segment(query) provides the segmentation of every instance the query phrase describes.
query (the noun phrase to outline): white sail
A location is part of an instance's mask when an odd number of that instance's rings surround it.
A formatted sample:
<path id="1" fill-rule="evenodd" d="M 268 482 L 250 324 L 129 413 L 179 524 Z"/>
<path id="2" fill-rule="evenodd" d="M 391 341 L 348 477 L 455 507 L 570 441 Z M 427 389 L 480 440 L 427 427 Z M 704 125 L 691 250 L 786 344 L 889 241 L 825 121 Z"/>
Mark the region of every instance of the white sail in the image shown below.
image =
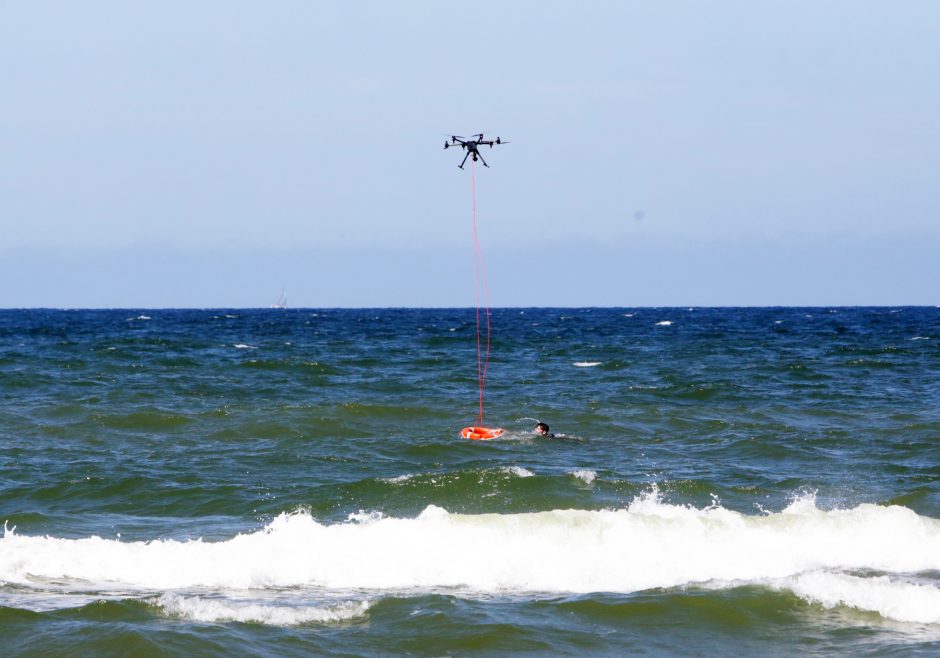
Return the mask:
<path id="1" fill-rule="evenodd" d="M 280 295 L 275 303 L 271 304 L 270 308 L 287 308 L 287 298 L 285 288 L 284 290 L 283 286 Z"/>

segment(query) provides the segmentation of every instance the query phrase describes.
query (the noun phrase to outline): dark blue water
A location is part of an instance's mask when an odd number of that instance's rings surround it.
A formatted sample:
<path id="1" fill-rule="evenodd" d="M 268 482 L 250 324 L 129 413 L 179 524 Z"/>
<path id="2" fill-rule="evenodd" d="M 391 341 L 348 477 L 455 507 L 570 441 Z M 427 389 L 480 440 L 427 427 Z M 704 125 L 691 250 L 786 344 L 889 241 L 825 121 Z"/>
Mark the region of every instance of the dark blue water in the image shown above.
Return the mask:
<path id="1" fill-rule="evenodd" d="M 940 647 L 940 308 L 627 309 L 495 309 L 485 400 L 486 422 L 508 430 L 500 439 L 482 443 L 459 438 L 458 430 L 478 417 L 476 317 L 473 309 L 45 310 L 0 310 L 0 514 L 9 528 L 0 543 L 0 636 L 10 654 L 71 652 L 154 655 L 469 654 L 542 653 L 622 655 L 709 653 L 927 655 Z M 551 424 L 554 440 L 532 434 L 536 418 Z"/>

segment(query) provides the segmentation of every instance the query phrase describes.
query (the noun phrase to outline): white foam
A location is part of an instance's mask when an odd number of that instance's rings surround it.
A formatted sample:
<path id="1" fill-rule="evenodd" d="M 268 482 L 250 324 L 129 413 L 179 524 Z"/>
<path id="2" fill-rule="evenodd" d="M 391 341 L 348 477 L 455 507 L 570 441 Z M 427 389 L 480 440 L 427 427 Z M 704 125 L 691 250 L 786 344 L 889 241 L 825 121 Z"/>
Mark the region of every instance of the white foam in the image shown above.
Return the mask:
<path id="1" fill-rule="evenodd" d="M 940 624 L 940 588 L 931 585 L 906 582 L 886 576 L 864 577 L 821 571 L 815 571 L 779 581 L 771 585 L 776 588 L 788 590 L 807 601 L 829 608 L 844 606 L 866 611 L 877 612 L 883 617 L 897 621 L 930 624 Z"/>
<path id="2" fill-rule="evenodd" d="M 167 593 L 160 596 L 155 602 L 168 615 L 201 622 L 228 622 L 257 623 L 282 626 L 289 626 L 310 623 L 321 623 L 340 622 L 364 616 L 372 604 L 368 601 L 350 601 L 324 606 L 294 605 L 274 605 L 267 603 L 236 601 L 227 599 L 180 595 L 175 593 Z"/>
<path id="3" fill-rule="evenodd" d="M 126 541 L 96 537 L 76 539 L 24 535 L 7 528 L 0 542 L 0 581 L 29 589 L 48 582 L 65 583 L 63 594 L 136 589 L 162 592 L 206 587 L 215 590 L 314 588 L 319 592 L 459 589 L 487 593 L 522 592 L 628 592 L 711 583 L 751 584 L 789 589 L 807 600 L 825 605 L 847 605 L 903 621 L 939 622 L 940 586 L 926 577 L 922 585 L 905 581 L 901 575 L 940 570 L 940 520 L 922 516 L 905 507 L 864 504 L 844 510 L 819 510 L 812 496 L 799 497 L 781 512 L 747 516 L 715 503 L 705 509 L 666 504 L 655 493 L 635 499 L 625 510 L 562 510 L 514 514 L 453 514 L 432 505 L 415 518 L 394 518 L 366 511 L 334 524 L 321 524 L 305 511 L 279 515 L 264 528 L 223 541 L 180 540 Z M 524 478 L 532 474 L 525 469 L 513 466 L 508 471 Z M 877 578 L 851 575 L 868 570 L 879 572 Z"/>
<path id="4" fill-rule="evenodd" d="M 64 593 L 53 591 L 35 591 L 19 590 L 14 592 L 4 591 L 0 592 L 0 606 L 28 610 L 36 612 L 46 612 L 70 608 L 78 608 L 104 600 L 125 598 L 120 596 L 104 596 L 99 593 L 82 594 L 78 593 Z"/>
<path id="5" fill-rule="evenodd" d="M 404 474 L 399 476 L 390 478 L 383 478 L 382 480 L 389 483 L 394 484 L 399 484 L 407 481 L 413 478 L 413 475 L 409 474 Z"/>
<path id="6" fill-rule="evenodd" d="M 572 365 L 576 367 L 594 367 L 602 364 L 602 362 L 590 361 L 581 361 L 577 362 L 574 362 Z"/>
<path id="7" fill-rule="evenodd" d="M 359 512 L 348 514 L 347 519 L 350 523 L 364 524 L 371 524 L 386 518 L 385 514 L 379 511 L 360 511 Z"/>
<path id="8" fill-rule="evenodd" d="M 595 471 L 587 469 L 580 469 L 568 473 L 576 478 L 581 480 L 588 484 L 592 483 L 596 479 L 597 475 Z"/>
<path id="9" fill-rule="evenodd" d="M 914 341 L 919 340 L 930 340 L 930 338 L 929 337 L 919 336 L 914 336 L 916 337 L 912 337 L 910 340 Z"/>
<path id="10" fill-rule="evenodd" d="M 258 349 L 254 346 L 242 343 L 237 343 L 239 344 L 235 344 L 232 346 L 238 349 Z"/>
<path id="11" fill-rule="evenodd" d="M 534 473 L 522 467 L 517 466 L 513 466 L 505 467 L 501 469 L 503 472 L 520 477 L 532 477 Z"/>
<path id="12" fill-rule="evenodd" d="M 656 326 L 671 326 L 672 322 L 668 320 L 664 320 L 656 323 Z"/>

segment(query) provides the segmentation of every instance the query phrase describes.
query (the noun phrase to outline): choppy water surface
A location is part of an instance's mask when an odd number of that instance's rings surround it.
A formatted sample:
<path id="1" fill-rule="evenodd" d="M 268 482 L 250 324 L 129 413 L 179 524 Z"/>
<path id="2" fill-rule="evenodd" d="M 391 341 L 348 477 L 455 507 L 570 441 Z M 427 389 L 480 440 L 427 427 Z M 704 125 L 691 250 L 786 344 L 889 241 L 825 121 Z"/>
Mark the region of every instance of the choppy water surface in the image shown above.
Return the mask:
<path id="1" fill-rule="evenodd" d="M 500 440 L 471 443 L 457 434 L 478 412 L 474 310 L 228 310 L 0 311 L 0 521 L 0 643 L 4 654 L 267 655 L 414 655 L 591 654 L 936 655 L 940 647 L 940 316 L 937 308 L 683 309 L 496 309 L 486 395 L 487 423 L 508 429 Z M 551 424 L 554 441 L 531 434 L 535 418 Z"/>

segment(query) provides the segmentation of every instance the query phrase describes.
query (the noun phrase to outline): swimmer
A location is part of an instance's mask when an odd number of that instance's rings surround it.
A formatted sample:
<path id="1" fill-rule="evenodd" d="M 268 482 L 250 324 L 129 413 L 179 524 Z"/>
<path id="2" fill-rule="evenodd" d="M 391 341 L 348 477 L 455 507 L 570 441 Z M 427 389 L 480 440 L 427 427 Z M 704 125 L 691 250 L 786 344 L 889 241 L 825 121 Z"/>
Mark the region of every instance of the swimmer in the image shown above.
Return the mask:
<path id="1" fill-rule="evenodd" d="M 554 434 L 550 433 L 550 428 L 546 423 L 542 422 L 537 422 L 534 431 L 538 434 L 547 438 L 554 438 Z"/>

